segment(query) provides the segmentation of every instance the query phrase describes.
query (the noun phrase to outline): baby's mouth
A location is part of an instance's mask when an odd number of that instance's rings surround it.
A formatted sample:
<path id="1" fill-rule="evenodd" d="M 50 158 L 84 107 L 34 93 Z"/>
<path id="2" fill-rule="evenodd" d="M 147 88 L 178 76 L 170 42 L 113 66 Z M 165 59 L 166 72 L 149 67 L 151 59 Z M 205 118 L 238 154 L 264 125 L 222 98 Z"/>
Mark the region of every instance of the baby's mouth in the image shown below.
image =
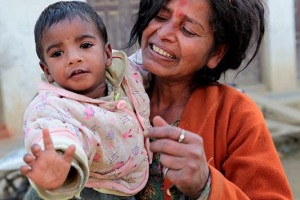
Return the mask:
<path id="1" fill-rule="evenodd" d="M 176 57 L 167 52 L 162 49 L 161 49 L 157 46 L 153 44 L 150 45 L 150 46 L 152 50 L 159 54 L 160 55 L 161 55 L 167 58 L 175 59 Z"/>
<path id="2" fill-rule="evenodd" d="M 80 70 L 75 70 L 71 73 L 70 78 L 76 76 L 83 75 L 81 74 L 89 73 L 87 71 L 79 69 Z"/>

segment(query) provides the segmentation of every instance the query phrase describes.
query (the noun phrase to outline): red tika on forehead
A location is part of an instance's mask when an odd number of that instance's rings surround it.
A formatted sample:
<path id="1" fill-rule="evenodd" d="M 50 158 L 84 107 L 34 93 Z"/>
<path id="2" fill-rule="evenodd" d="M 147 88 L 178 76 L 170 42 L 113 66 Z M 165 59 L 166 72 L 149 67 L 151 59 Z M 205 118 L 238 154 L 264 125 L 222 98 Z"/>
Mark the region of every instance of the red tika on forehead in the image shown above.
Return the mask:
<path id="1" fill-rule="evenodd" d="M 181 7 L 187 4 L 187 0 L 179 0 L 179 6 Z"/>
<path id="2" fill-rule="evenodd" d="M 175 16 L 178 18 L 181 18 L 183 15 L 183 11 L 181 9 L 177 9 L 175 12 Z"/>
<path id="3" fill-rule="evenodd" d="M 181 9 L 179 9 L 183 7 L 187 4 L 187 0 L 179 0 L 179 8 L 175 11 L 175 15 L 180 18 L 181 17 L 183 16 L 183 13 Z"/>

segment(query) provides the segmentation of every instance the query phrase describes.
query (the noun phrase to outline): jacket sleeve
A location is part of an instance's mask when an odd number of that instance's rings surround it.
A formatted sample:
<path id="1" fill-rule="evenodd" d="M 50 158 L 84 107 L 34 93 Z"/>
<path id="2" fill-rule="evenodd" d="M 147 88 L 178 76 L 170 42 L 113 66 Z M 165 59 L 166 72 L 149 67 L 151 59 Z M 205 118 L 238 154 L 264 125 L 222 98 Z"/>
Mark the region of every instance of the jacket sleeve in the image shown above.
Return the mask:
<path id="1" fill-rule="evenodd" d="M 88 155 L 83 146 L 83 142 L 85 139 L 83 134 L 78 134 L 75 130 L 79 129 L 71 123 L 68 123 L 68 120 L 63 120 L 64 117 L 67 118 L 67 116 L 63 116 L 63 110 L 59 108 L 59 106 L 50 101 L 37 101 L 41 97 L 37 96 L 31 103 L 25 112 L 24 117 L 24 137 L 25 147 L 29 153 L 31 147 L 34 143 L 39 144 L 43 149 L 44 147 L 42 136 L 42 131 L 44 128 L 48 128 L 51 135 L 54 147 L 57 151 L 64 152 L 70 145 L 75 144 L 76 148 L 75 156 L 74 156 L 71 169 L 76 173 L 72 178 L 72 180 L 68 180 L 62 187 L 56 190 L 48 191 L 40 189 L 31 181 L 33 187 L 43 199 L 68 199 L 78 195 L 83 188 L 89 176 L 88 163 Z"/>
<path id="2" fill-rule="evenodd" d="M 279 199 L 283 200 L 292 199 L 292 195 L 291 190 L 270 133 L 265 122 L 263 114 L 254 101 L 245 95 L 228 86 L 221 85 L 198 89 L 193 95 L 181 121 L 181 127 L 198 134 L 203 138 L 206 157 L 208 161 L 211 174 L 210 200 L 228 199 L 232 200 L 255 199 Z"/>
<path id="3" fill-rule="evenodd" d="M 287 200 L 292 198 L 290 187 L 280 160 L 270 134 L 261 113 L 256 106 L 251 106 L 251 102 L 248 108 L 246 106 L 238 108 L 242 113 L 240 116 L 237 111 L 229 120 L 228 133 L 226 137 L 226 145 L 224 145 L 226 154 L 222 159 L 217 159 L 216 167 L 210 166 L 212 181 L 210 195 L 210 200 L 221 199 L 241 200 L 246 199 L 278 199 Z M 217 150 L 221 152 L 221 149 Z"/>

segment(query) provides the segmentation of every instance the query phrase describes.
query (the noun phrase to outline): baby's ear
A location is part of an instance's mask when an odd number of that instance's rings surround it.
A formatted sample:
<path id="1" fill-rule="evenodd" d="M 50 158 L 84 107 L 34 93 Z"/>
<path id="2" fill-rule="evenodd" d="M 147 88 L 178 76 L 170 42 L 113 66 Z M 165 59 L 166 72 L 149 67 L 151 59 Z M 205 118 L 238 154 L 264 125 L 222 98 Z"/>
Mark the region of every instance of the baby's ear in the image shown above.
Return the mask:
<path id="1" fill-rule="evenodd" d="M 108 67 L 111 66 L 112 62 L 112 50 L 111 46 L 109 42 L 107 42 L 105 46 L 105 47 L 104 51 L 105 50 L 106 59 L 105 63 L 107 68 Z"/>
<path id="2" fill-rule="evenodd" d="M 54 81 L 54 79 L 53 79 L 48 67 L 44 62 L 40 61 L 39 64 L 41 68 L 44 73 L 45 76 L 49 83 L 53 83 Z"/>

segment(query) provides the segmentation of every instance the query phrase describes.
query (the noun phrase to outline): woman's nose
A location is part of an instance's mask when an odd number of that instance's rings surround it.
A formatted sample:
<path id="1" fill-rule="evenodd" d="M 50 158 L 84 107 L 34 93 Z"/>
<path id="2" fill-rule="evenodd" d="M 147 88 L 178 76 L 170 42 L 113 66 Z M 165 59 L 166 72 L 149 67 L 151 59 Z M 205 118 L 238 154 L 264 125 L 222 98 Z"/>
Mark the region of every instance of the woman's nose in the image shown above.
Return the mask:
<path id="1" fill-rule="evenodd" d="M 163 42 L 163 40 L 172 42 L 175 41 L 176 37 L 176 30 L 177 32 L 175 25 L 171 22 L 173 21 L 169 21 L 164 23 L 163 23 L 157 31 L 157 33 L 161 39 Z"/>

